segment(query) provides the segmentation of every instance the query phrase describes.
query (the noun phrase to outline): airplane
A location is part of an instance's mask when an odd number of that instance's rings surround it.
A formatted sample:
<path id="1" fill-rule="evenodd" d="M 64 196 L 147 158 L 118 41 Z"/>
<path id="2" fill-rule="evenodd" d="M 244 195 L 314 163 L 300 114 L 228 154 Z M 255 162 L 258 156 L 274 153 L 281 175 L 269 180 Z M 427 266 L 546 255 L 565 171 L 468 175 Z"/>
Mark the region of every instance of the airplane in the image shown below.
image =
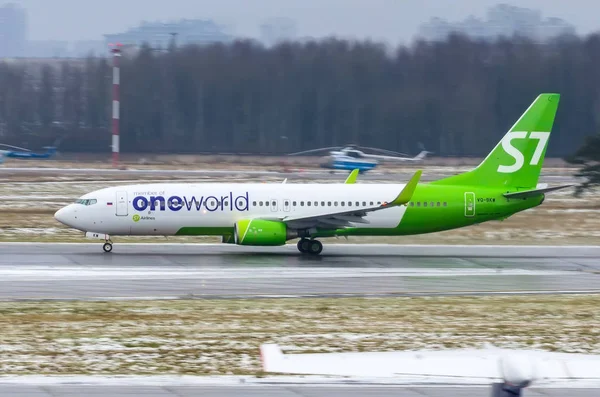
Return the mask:
<path id="1" fill-rule="evenodd" d="M 385 153 L 384 155 L 368 154 L 358 149 L 358 145 L 347 145 L 343 147 L 332 147 L 315 149 L 289 154 L 290 156 L 303 155 L 330 150 L 329 156 L 325 158 L 325 161 L 320 164 L 320 167 L 335 170 L 352 170 L 357 169 L 362 173 L 374 169 L 379 163 L 379 161 L 386 161 L 401 162 L 412 161 L 417 162 L 422 160 L 431 152 L 423 150 L 414 157 L 408 157 L 396 152 L 383 149 L 365 147 L 364 149 Z"/>
<path id="2" fill-rule="evenodd" d="M 408 384 L 468 385 L 491 384 L 491 397 L 514 397 L 521 396 L 524 389 L 532 385 L 541 385 L 559 384 L 564 387 L 591 386 L 600 387 L 600 355 L 550 352 L 535 350 L 503 349 L 492 347 L 476 349 L 420 350 L 415 351 L 284 354 L 277 344 L 264 344 L 259 347 L 263 372 L 270 373 L 335 376 L 374 379 L 393 379 Z M 458 389 L 450 395 L 461 395 Z"/>
<path id="3" fill-rule="evenodd" d="M 539 186 L 538 181 L 559 101 L 561 95 L 545 93 L 538 96 L 486 158 L 474 170 L 426 183 L 419 183 L 422 171 L 418 169 L 406 184 L 356 184 L 357 169 L 352 172 L 345 183 L 329 184 L 207 183 L 157 183 L 109 187 L 88 193 L 54 213 L 55 220 L 67 226 L 83 231 L 88 238 L 104 239 L 104 252 L 111 252 L 113 248 L 112 236 L 130 235 L 187 236 L 209 235 L 220 236 L 222 243 L 250 246 L 281 246 L 298 237 L 297 247 L 300 253 L 318 255 L 324 250 L 319 238 L 353 236 L 396 236 L 429 233 L 459 228 L 495 220 L 503 220 L 521 211 L 541 205 L 546 193 L 571 186 L 567 185 L 553 187 Z"/>
<path id="4" fill-rule="evenodd" d="M 46 159 L 50 158 L 56 154 L 57 148 L 54 146 L 47 146 L 43 148 L 47 151 L 44 153 L 35 153 L 28 149 L 10 145 L 0 144 L 0 146 L 9 147 L 20 151 L 10 150 L 4 150 L 0 149 L 0 157 L 12 158 L 27 159 Z"/>

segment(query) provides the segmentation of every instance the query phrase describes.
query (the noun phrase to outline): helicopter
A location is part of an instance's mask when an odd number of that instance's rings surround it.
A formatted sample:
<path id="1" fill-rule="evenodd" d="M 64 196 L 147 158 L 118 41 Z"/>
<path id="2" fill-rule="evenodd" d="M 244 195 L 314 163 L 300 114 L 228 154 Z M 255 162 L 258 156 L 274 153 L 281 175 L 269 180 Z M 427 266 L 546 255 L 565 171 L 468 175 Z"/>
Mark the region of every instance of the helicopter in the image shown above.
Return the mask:
<path id="1" fill-rule="evenodd" d="M 52 146 L 47 146 L 43 148 L 47 151 L 42 153 L 37 153 L 25 148 L 20 147 L 11 145 L 4 144 L 0 144 L 0 146 L 13 149 L 13 150 L 0 149 L 0 163 L 4 163 L 4 158 L 31 159 L 48 159 L 55 155 L 58 147 Z"/>
<path id="2" fill-rule="evenodd" d="M 320 167 L 335 170 L 352 170 L 357 169 L 362 173 L 376 168 L 380 161 L 403 162 L 417 162 L 425 159 L 428 154 L 433 153 L 425 150 L 421 144 L 422 149 L 417 155 L 413 157 L 400 153 L 389 150 L 369 147 L 365 147 L 354 144 L 347 145 L 314 149 L 289 154 L 290 156 L 305 155 L 326 151 L 329 151 L 329 156 L 325 157 Z M 379 154 L 372 154 L 366 153 L 362 150 L 381 153 Z"/>

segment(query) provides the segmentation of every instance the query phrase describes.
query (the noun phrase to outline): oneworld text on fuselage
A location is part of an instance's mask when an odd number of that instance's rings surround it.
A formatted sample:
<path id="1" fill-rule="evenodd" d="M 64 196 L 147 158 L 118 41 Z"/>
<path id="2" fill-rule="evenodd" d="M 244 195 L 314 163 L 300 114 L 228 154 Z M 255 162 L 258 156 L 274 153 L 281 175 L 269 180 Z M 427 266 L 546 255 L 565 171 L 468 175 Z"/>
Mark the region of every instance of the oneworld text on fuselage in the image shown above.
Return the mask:
<path id="1" fill-rule="evenodd" d="M 182 195 L 172 195 L 167 198 L 163 195 L 156 195 L 150 196 L 136 195 L 132 202 L 133 208 L 137 211 L 144 211 L 148 210 L 155 211 L 181 211 L 179 210 L 196 211 L 205 210 L 210 212 L 219 211 L 249 211 L 249 196 L 247 191 L 240 195 L 234 196 L 234 192 L 228 192 L 230 194 L 217 196 L 194 195 L 190 196 Z"/>

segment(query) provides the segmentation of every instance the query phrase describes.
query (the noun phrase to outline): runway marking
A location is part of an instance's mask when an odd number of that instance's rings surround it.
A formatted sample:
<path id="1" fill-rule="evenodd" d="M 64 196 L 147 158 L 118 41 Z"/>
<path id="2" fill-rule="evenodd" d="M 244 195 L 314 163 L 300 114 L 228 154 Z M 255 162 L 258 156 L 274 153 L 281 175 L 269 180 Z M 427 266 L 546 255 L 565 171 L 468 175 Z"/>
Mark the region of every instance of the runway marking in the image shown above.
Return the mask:
<path id="1" fill-rule="evenodd" d="M 120 280 L 129 279 L 141 280 L 195 278 L 202 280 L 225 279 L 313 279 L 336 278 L 367 278 L 387 276 L 392 277 L 453 277 L 494 276 L 498 277 L 507 276 L 555 276 L 579 274 L 582 272 L 555 270 L 501 269 L 480 268 L 470 269 L 453 268 L 445 269 L 399 268 L 388 269 L 366 268 L 272 268 L 268 269 L 260 268 L 249 269 L 229 268 L 210 268 L 201 270 L 161 267 L 133 267 L 125 269 L 77 267 L 78 266 L 50 267 L 23 266 L 16 268 L 0 268 L 0 283 L 15 280 L 34 281 L 57 280 L 88 280 L 95 281 L 116 279 Z"/>

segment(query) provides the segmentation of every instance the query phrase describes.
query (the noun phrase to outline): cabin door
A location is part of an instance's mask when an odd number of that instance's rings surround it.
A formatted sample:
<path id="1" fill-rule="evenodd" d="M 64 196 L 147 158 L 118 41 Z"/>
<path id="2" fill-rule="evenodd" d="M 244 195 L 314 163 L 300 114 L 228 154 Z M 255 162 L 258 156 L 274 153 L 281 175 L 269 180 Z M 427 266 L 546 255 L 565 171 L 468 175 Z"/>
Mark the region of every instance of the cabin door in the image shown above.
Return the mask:
<path id="1" fill-rule="evenodd" d="M 464 196 L 465 198 L 465 217 L 471 217 L 475 216 L 475 193 L 471 192 L 465 192 Z"/>
<path id="2" fill-rule="evenodd" d="M 119 216 L 127 216 L 128 214 L 128 203 L 127 192 L 125 191 L 118 191 L 116 194 L 116 215 Z"/>
<path id="3" fill-rule="evenodd" d="M 284 199 L 283 202 L 283 209 L 285 212 L 289 212 L 291 208 L 290 201 L 289 199 Z"/>

